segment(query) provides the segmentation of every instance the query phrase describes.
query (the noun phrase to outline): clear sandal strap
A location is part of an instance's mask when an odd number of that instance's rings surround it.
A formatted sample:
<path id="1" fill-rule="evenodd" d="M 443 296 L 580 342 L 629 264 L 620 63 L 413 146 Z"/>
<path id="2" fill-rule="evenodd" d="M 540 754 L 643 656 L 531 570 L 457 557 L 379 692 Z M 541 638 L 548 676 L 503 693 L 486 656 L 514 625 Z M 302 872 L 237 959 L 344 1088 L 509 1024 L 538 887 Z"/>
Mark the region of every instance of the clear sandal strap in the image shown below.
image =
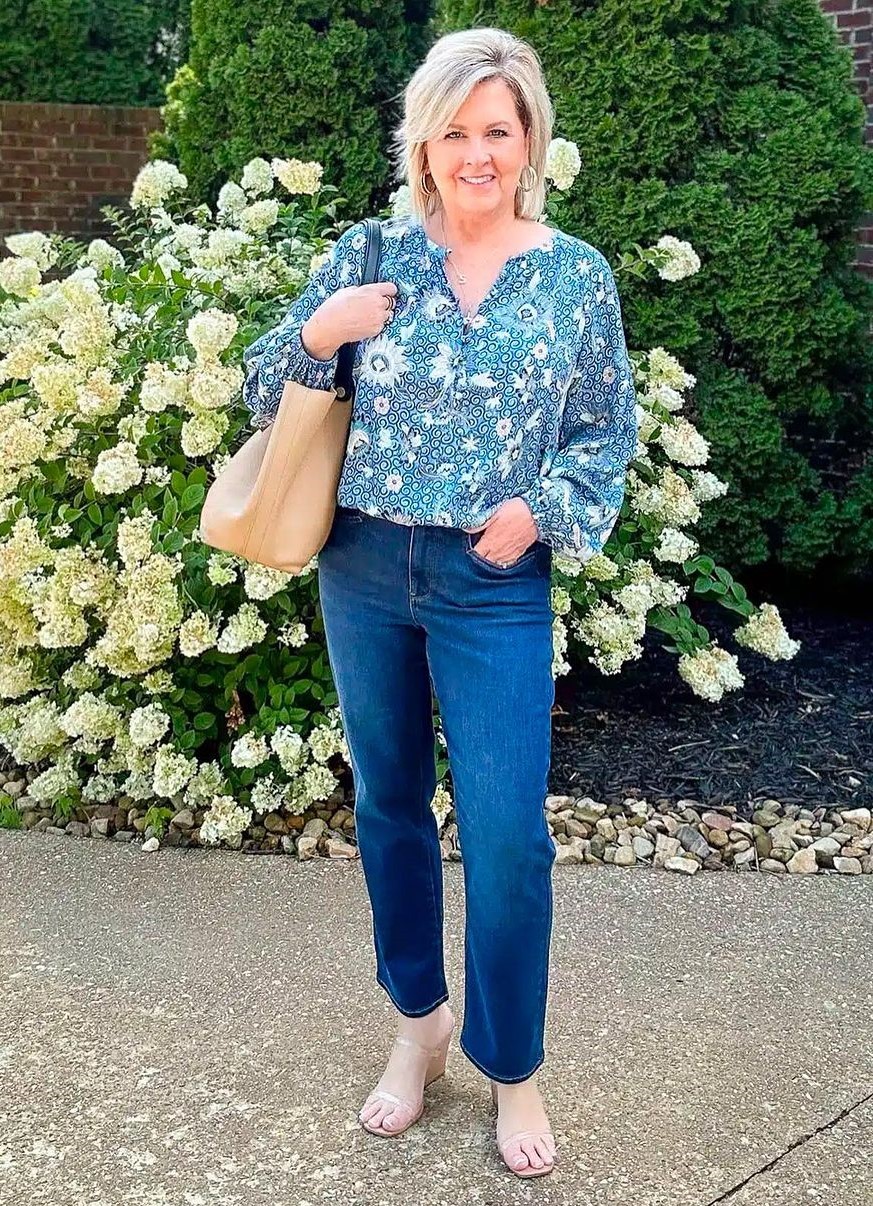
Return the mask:
<path id="1" fill-rule="evenodd" d="M 426 1054 L 430 1057 L 433 1057 L 442 1054 L 443 1047 L 428 1047 L 406 1036 L 397 1036 L 395 1040 L 396 1043 L 414 1048 Z"/>
<path id="2" fill-rule="evenodd" d="M 532 1130 L 526 1131 L 518 1131 L 506 1137 L 500 1139 L 500 1146 L 504 1147 L 513 1142 L 528 1138 L 543 1138 L 548 1136 L 554 1140 L 554 1134 L 550 1131 Z"/>
<path id="3" fill-rule="evenodd" d="M 387 1100 L 393 1104 L 405 1107 L 414 1112 L 416 1107 L 406 1099 L 402 1098 L 387 1091 L 381 1090 L 374 1090 L 369 1096 L 368 1101 L 374 1098 L 379 1098 Z"/>

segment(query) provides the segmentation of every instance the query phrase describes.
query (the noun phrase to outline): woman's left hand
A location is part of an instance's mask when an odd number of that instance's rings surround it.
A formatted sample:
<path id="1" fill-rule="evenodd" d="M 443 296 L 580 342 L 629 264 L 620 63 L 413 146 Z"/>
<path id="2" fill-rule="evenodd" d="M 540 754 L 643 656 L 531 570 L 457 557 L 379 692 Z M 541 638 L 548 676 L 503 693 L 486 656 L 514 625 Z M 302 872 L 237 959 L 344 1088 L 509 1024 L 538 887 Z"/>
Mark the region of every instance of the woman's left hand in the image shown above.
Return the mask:
<path id="1" fill-rule="evenodd" d="M 463 529 L 468 532 L 486 531 L 475 546 L 476 554 L 495 563 L 503 562 L 510 563 L 519 558 L 539 536 L 537 525 L 525 500 L 519 497 L 514 497 L 505 501 L 485 523 L 475 528 Z"/>

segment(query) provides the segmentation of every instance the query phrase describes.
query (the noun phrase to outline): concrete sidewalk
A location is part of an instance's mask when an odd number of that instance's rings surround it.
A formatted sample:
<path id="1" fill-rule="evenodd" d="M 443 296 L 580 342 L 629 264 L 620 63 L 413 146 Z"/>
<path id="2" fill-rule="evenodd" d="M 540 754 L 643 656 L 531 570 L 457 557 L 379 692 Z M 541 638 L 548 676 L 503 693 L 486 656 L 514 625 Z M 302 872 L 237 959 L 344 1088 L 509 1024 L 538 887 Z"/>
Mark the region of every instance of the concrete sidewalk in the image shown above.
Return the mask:
<path id="1" fill-rule="evenodd" d="M 360 864 L 175 849 L 144 855 L 136 846 L 0 831 L 0 1203 L 4 1206 L 297 1206 L 342 1203 L 352 1206 L 491 1206 L 530 1202 L 639 1206 L 871 1206 L 873 1200 L 873 889 L 869 879 L 705 872 L 692 878 L 646 868 L 554 867 L 555 902 L 546 1062 L 538 1075 L 562 1157 L 553 1174 L 521 1182 L 499 1160 L 486 1081 L 454 1045 L 447 1075 L 428 1090 L 425 1118 L 398 1139 L 380 1139 L 361 1130 L 356 1111 L 378 1079 L 393 1036 L 390 1004 L 374 978 L 370 913 Z M 446 966 L 459 1032 L 463 1005 L 463 867 L 446 863 Z"/>

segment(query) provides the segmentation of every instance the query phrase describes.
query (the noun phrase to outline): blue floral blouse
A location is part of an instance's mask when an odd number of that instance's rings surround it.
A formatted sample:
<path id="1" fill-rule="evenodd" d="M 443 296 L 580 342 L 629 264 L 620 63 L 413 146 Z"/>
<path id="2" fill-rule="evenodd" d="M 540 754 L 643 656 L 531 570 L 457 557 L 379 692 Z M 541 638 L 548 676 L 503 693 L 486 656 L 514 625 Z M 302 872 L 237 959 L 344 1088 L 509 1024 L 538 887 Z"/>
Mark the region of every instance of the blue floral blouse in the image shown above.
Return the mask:
<path id="1" fill-rule="evenodd" d="M 603 547 L 618 518 L 624 495 L 626 471 L 637 445 L 636 400 L 615 281 L 606 259 L 593 246 L 556 228 L 542 246 L 509 257 L 475 315 L 464 318 L 445 272 L 446 248 L 432 241 L 416 217 L 382 219 L 383 238 L 380 277 L 397 285 L 395 312 L 380 334 L 358 343 L 353 370 L 355 393 L 348 441 L 337 495 L 338 503 L 401 523 L 478 527 L 506 500 L 518 495 L 528 503 L 542 540 L 563 555 L 583 562 Z M 245 349 L 243 400 L 253 414 L 251 426 L 261 428 L 274 420 L 286 379 L 317 389 L 331 389 L 338 358 L 315 359 L 302 347 L 301 327 L 324 299 L 340 287 L 361 284 L 366 239 L 363 221 L 342 232 L 329 256 L 281 321 Z"/>

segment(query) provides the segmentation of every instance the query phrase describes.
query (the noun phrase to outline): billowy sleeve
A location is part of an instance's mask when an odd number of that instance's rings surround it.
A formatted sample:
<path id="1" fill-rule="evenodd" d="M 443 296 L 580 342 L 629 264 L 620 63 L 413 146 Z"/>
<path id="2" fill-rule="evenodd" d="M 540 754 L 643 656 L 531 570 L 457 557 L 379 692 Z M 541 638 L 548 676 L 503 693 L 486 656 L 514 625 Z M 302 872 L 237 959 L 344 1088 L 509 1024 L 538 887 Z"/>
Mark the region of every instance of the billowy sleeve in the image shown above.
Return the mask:
<path id="1" fill-rule="evenodd" d="M 528 503 L 542 540 L 563 556 L 585 562 L 604 547 L 618 519 L 624 496 L 627 469 L 637 447 L 636 396 L 623 326 L 621 308 L 614 277 L 606 260 L 599 252 L 589 253 L 590 269 L 584 274 L 581 307 L 582 343 L 564 402 L 557 446 L 544 458 L 536 484 L 520 495 Z"/>
<path id="2" fill-rule="evenodd" d="M 242 390 L 243 401 L 252 413 L 250 427 L 263 428 L 274 422 L 286 381 L 293 380 L 309 388 L 330 390 L 336 373 L 338 352 L 325 361 L 311 356 L 304 347 L 301 336 L 302 327 L 323 301 L 340 288 L 361 284 L 366 247 L 366 229 L 363 221 L 350 227 L 340 235 L 325 262 L 309 280 L 303 291 L 277 325 L 263 334 L 243 351 L 245 374 Z"/>

